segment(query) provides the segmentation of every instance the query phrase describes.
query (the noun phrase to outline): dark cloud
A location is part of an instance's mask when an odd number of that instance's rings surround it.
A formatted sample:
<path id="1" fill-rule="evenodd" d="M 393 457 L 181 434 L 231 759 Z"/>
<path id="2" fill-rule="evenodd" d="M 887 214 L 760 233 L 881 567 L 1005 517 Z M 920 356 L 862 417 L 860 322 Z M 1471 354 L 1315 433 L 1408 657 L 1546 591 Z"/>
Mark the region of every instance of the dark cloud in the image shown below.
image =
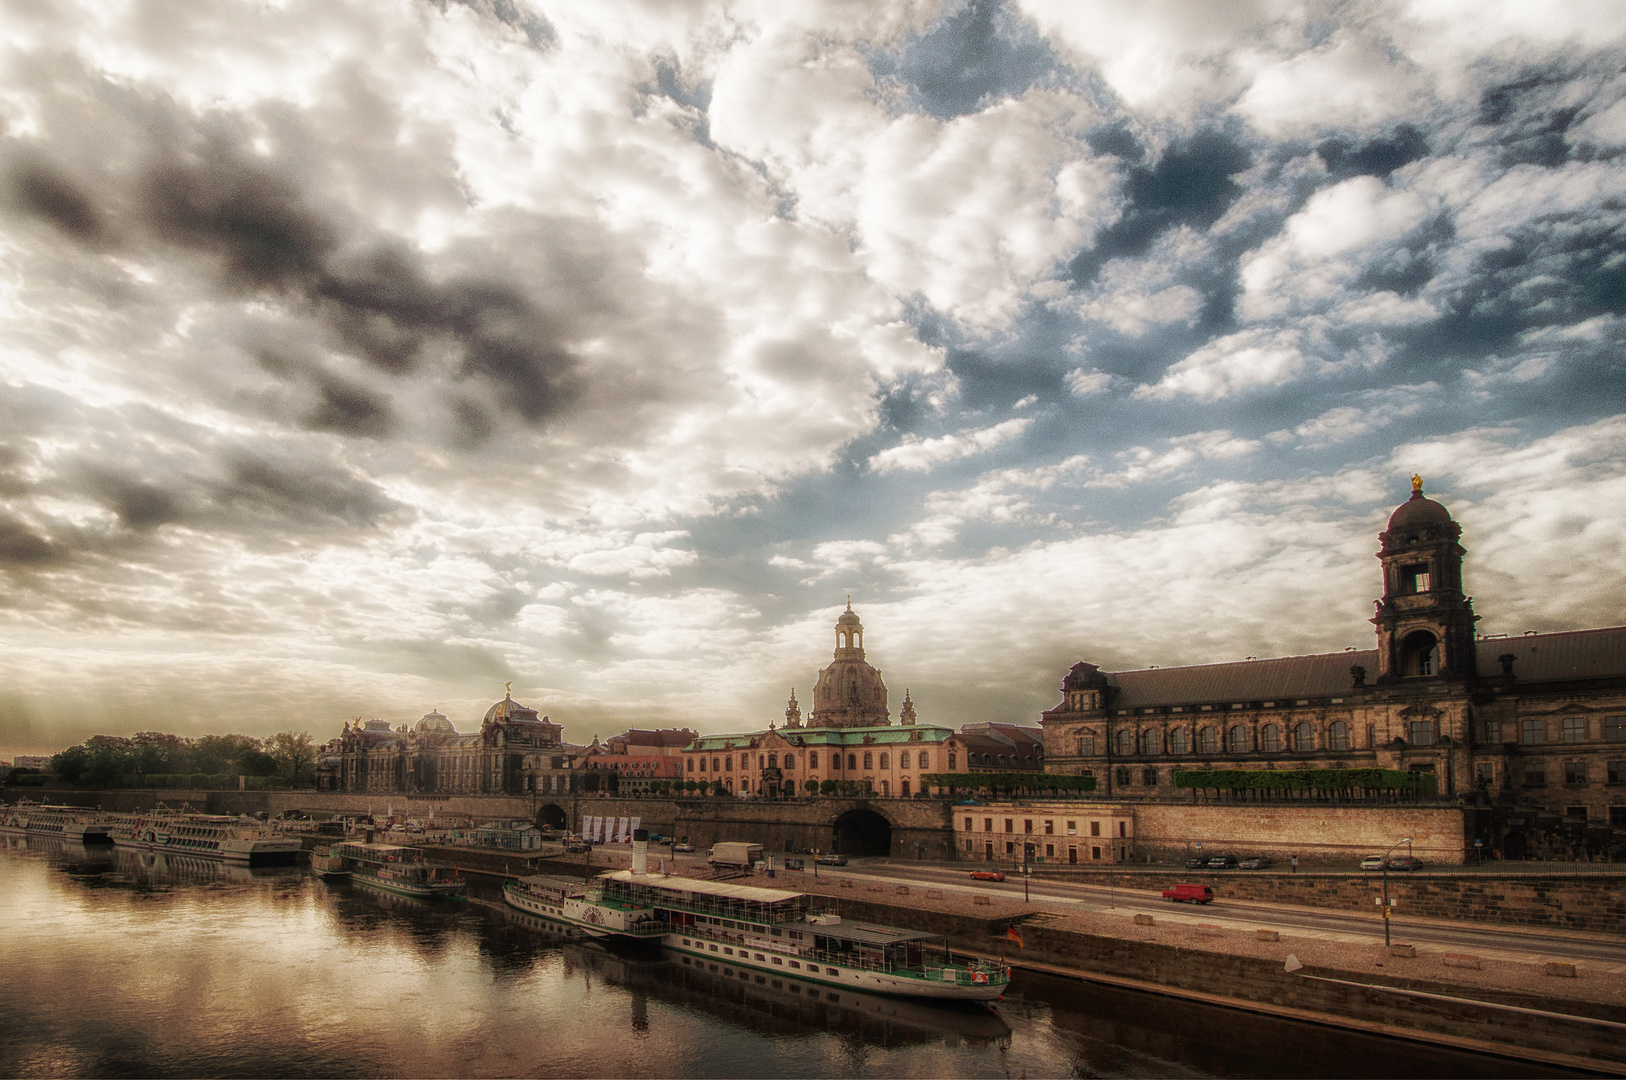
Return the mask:
<path id="1" fill-rule="evenodd" d="M 60 561 L 66 556 L 61 547 L 26 523 L 7 513 L 0 511 L 0 565 L 16 568 L 41 568 Z"/>
<path id="2" fill-rule="evenodd" d="M 1570 159 L 1573 150 L 1564 136 L 1583 109 L 1569 100 L 1574 90 L 1574 72 L 1554 70 L 1536 73 L 1488 88 L 1481 95 L 1478 118 L 1480 125 L 1491 130 L 1495 141 L 1502 146 L 1502 163 L 1506 168 L 1522 163 L 1554 168 Z"/>
<path id="3" fill-rule="evenodd" d="M 391 411 L 387 400 L 362 387 L 331 376 L 326 376 L 318 380 L 317 388 L 320 398 L 319 405 L 304 418 L 306 427 L 347 435 L 377 438 L 389 434 L 392 427 Z"/>
<path id="4" fill-rule="evenodd" d="M 942 119 L 972 113 L 987 99 L 1018 95 L 1056 69 L 1056 59 L 1048 45 L 1027 22 L 1012 14 L 1001 0 L 971 0 L 928 33 L 912 39 L 895 59 L 876 57 L 871 60 L 877 75 L 896 75 L 909 87 L 912 98 L 921 109 Z"/>
<path id="5" fill-rule="evenodd" d="M 210 494 L 213 502 L 242 514 L 271 516 L 278 520 L 329 527 L 371 528 L 387 515 L 403 510 L 403 505 L 388 497 L 376 486 L 335 467 L 309 462 L 278 462 L 267 458 L 240 453 L 229 462 L 224 480 Z"/>
<path id="6" fill-rule="evenodd" d="M 1231 178 L 1252 166 L 1252 153 L 1240 143 L 1219 132 L 1205 132 L 1167 149 L 1154 165 L 1131 167 L 1124 182 L 1125 209 L 1119 219 L 1100 233 L 1094 246 L 1075 257 L 1067 268 L 1075 285 L 1088 284 L 1110 258 L 1144 254 L 1164 231 L 1184 224 L 1200 231 L 1211 227 L 1242 194 L 1242 186 Z"/>
<path id="7" fill-rule="evenodd" d="M 1396 169 L 1427 156 L 1430 148 L 1423 134 L 1412 125 L 1404 124 L 1388 135 L 1357 144 L 1343 138 L 1328 139 L 1319 145 L 1316 152 L 1331 175 L 1340 180 L 1359 175 L 1386 177 Z"/>
<path id="8" fill-rule="evenodd" d="M 180 520 L 183 516 L 183 507 L 177 497 L 149 481 L 136 479 L 121 473 L 92 469 L 85 476 L 85 490 L 117 513 L 124 527 L 137 531 L 148 531 L 162 525 Z"/>
<path id="9" fill-rule="evenodd" d="M 5 167 L 9 200 L 18 210 L 42 219 L 76 239 L 86 243 L 101 240 L 104 230 L 102 216 L 84 191 L 68 175 L 9 140 L 5 156 L 11 158 Z"/>

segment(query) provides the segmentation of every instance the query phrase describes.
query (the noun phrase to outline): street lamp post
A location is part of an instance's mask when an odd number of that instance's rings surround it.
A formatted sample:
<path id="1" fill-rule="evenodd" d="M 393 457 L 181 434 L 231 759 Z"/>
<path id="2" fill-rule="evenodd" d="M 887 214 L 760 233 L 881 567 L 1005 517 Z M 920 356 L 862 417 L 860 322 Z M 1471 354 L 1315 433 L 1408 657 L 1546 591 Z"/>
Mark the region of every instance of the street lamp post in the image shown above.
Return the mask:
<path id="1" fill-rule="evenodd" d="M 1408 852 L 1412 843 L 1412 838 L 1403 838 L 1395 844 L 1385 853 L 1382 869 L 1382 892 L 1381 903 L 1385 934 L 1385 943 L 1386 949 L 1390 944 L 1390 921 L 1391 909 L 1387 889 L 1388 856 L 1402 844 L 1408 845 Z"/>

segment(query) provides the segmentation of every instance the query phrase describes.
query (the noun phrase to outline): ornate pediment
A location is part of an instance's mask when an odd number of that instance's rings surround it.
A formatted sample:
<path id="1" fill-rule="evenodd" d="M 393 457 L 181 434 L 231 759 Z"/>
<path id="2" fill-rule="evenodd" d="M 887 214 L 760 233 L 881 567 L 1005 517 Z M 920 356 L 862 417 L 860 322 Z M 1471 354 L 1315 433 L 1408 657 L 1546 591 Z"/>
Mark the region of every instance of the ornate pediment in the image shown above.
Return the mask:
<path id="1" fill-rule="evenodd" d="M 1408 719 L 1436 719 L 1444 715 L 1441 711 L 1425 703 L 1419 703 L 1407 707 L 1399 711 L 1398 715 Z"/>

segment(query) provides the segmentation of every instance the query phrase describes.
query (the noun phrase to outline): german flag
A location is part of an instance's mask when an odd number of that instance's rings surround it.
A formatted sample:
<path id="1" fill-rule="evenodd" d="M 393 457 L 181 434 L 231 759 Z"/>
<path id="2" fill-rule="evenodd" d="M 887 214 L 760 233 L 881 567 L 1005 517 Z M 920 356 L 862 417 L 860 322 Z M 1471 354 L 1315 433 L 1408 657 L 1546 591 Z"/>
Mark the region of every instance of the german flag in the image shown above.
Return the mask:
<path id="1" fill-rule="evenodd" d="M 1021 935 L 1015 924 L 1008 925 L 1006 936 L 1007 940 L 1014 941 L 1019 948 L 1025 948 Z"/>

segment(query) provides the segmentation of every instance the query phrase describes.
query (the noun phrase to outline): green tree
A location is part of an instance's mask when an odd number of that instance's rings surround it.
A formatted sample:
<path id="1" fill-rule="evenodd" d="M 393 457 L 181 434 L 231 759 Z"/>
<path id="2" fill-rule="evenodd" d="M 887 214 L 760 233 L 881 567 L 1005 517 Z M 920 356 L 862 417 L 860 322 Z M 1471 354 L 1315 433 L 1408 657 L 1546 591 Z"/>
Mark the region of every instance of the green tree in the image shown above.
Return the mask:
<path id="1" fill-rule="evenodd" d="M 314 783 L 316 750 L 310 735 L 305 732 L 289 732 L 277 733 L 265 743 L 265 750 L 277 764 L 277 774 L 294 785 Z"/>
<path id="2" fill-rule="evenodd" d="M 208 734 L 199 737 L 191 742 L 191 765 L 189 771 L 212 774 L 247 774 L 241 766 L 244 755 L 251 751 L 259 752 L 261 748 L 261 739 L 239 734 L 216 735 Z"/>
<path id="3" fill-rule="evenodd" d="M 58 779 L 77 784 L 90 764 L 90 756 L 83 744 L 68 748 L 52 757 L 50 763 L 50 770 Z"/>
<path id="4" fill-rule="evenodd" d="M 821 795 L 828 796 L 834 794 L 838 789 L 839 785 L 838 781 L 831 779 L 827 779 L 819 783 L 818 788 Z"/>
<path id="5" fill-rule="evenodd" d="M 804 784 L 804 790 L 810 795 L 815 795 L 819 793 L 821 785 L 819 781 L 809 778 Z"/>
<path id="6" fill-rule="evenodd" d="M 84 782 L 97 787 L 111 787 L 117 785 L 125 775 L 134 772 L 133 745 L 129 738 L 97 735 L 86 740 L 83 744 L 88 760 L 82 775 Z"/>
<path id="7" fill-rule="evenodd" d="M 131 740 L 132 771 L 140 775 L 168 774 L 187 770 L 189 753 L 187 741 L 173 734 L 149 731 L 136 733 Z"/>

